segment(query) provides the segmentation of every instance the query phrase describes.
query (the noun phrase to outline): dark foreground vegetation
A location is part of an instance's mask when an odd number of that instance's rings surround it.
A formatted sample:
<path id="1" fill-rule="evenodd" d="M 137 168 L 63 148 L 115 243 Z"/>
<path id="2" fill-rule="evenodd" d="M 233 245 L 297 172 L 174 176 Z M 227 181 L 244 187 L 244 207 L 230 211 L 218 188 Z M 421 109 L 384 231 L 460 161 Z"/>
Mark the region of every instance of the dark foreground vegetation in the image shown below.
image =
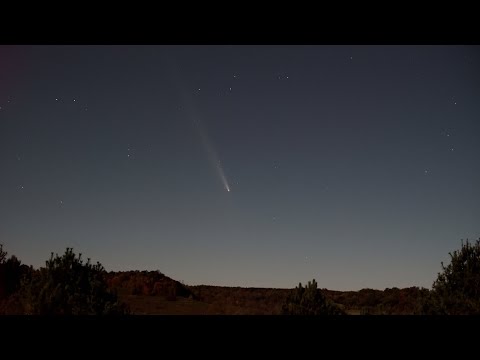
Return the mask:
<path id="1" fill-rule="evenodd" d="M 300 283 L 295 289 L 246 288 L 209 286 L 187 286 L 166 276 L 158 271 L 141 271 L 107 272 L 100 263 L 92 264 L 89 259 L 85 261 L 70 248 L 61 256 L 52 254 L 43 267 L 38 269 L 23 264 L 13 255 L 9 257 L 0 244 L 0 314 L 67 315 L 180 314 L 257 315 L 397 315 L 408 314 L 431 315 L 457 315 L 480 314 L 480 239 L 472 243 L 463 241 L 460 249 L 450 253 L 450 263 L 446 266 L 442 263 L 442 270 L 430 289 L 414 287 L 401 289 L 395 288 L 382 290 L 364 289 L 357 291 L 335 291 L 318 288 L 315 279 L 304 286 Z"/>

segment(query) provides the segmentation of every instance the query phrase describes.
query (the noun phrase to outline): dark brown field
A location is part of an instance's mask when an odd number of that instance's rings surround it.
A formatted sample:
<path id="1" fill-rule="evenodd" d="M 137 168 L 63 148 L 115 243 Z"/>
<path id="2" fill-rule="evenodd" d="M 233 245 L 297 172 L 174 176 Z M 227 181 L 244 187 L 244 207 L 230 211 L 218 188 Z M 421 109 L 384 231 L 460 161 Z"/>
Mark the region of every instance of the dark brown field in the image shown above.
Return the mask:
<path id="1" fill-rule="evenodd" d="M 109 285 L 116 290 L 120 299 L 129 305 L 133 314 L 147 315 L 281 315 L 282 307 L 291 289 L 253 288 L 227 287 L 201 285 L 197 286 L 190 286 L 184 285 L 158 272 L 133 272 L 109 273 Z M 416 287 L 401 289 L 396 288 L 383 290 L 363 289 L 359 291 L 334 291 L 321 289 L 327 297 L 351 315 L 380 314 L 413 314 L 420 295 L 421 290 Z"/>

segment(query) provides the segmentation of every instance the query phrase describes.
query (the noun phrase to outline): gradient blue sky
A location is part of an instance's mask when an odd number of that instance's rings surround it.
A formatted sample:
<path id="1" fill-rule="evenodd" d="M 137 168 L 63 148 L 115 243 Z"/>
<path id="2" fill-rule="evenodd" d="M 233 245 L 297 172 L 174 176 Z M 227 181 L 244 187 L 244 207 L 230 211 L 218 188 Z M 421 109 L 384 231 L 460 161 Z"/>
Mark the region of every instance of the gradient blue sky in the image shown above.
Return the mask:
<path id="1" fill-rule="evenodd" d="M 42 266 L 52 252 L 63 253 L 67 246 L 103 264 L 107 270 L 158 270 L 187 284 L 289 288 L 315 278 L 321 287 L 336 290 L 416 286 L 430 287 L 450 251 L 460 248 L 460 240 L 480 237 L 480 47 L 472 46 L 95 46 L 0 46 L 0 240 L 6 250 L 27 264 Z M 220 176 L 219 165 L 232 191 L 227 192 Z"/>

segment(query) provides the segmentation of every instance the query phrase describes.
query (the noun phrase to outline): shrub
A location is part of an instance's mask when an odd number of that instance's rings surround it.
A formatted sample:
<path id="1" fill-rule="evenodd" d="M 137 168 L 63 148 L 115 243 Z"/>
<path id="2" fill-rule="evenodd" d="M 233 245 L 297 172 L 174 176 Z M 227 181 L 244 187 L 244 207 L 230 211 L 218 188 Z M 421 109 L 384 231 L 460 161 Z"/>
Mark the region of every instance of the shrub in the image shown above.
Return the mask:
<path id="1" fill-rule="evenodd" d="M 442 314 L 455 315 L 480 314 L 480 238 L 473 245 L 467 241 L 461 244 L 461 249 L 450 253 L 451 262 L 445 267 L 442 261 L 442 270 L 433 284 L 431 292 L 424 295 L 421 309 L 421 313 L 428 314 Z"/>
<path id="2" fill-rule="evenodd" d="M 339 307 L 327 299 L 318 287 L 314 278 L 313 281 L 308 283 L 304 288 L 301 283 L 292 292 L 287 298 L 285 303 L 282 308 L 283 314 L 290 315 L 340 315 L 345 313 Z"/>
<path id="3" fill-rule="evenodd" d="M 21 264 L 17 257 L 13 255 L 7 259 L 7 252 L 3 250 L 3 246 L 4 245 L 0 244 L 0 299 L 9 297 L 17 291 L 20 286 L 21 279 L 23 275 L 28 268 L 27 266 Z"/>
<path id="4" fill-rule="evenodd" d="M 68 248 L 63 256 L 53 255 L 46 262 L 46 267 L 33 273 L 31 279 L 27 279 L 23 298 L 28 314 L 74 315 L 89 315 L 122 314 L 129 311 L 123 304 L 119 303 L 116 294 L 108 289 L 105 277 L 106 272 L 101 264 L 92 265 L 89 258 L 85 264 L 81 258 L 81 253 L 77 258 L 72 248 Z"/>

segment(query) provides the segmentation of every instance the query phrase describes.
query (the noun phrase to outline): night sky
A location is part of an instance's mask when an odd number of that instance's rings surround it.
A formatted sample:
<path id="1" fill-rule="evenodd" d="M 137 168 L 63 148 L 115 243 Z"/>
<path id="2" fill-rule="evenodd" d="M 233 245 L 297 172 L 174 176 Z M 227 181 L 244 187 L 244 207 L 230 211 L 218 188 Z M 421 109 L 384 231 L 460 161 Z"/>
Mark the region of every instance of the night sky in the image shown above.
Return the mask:
<path id="1" fill-rule="evenodd" d="M 0 241 L 8 252 L 33 267 L 43 266 L 52 252 L 63 253 L 68 246 L 110 270 L 157 270 L 186 284 L 289 288 L 315 278 L 321 288 L 336 290 L 416 286 L 430 287 L 450 251 L 460 248 L 460 240 L 480 237 L 480 46 L 246 46 L 37 46 L 0 46 Z"/>

